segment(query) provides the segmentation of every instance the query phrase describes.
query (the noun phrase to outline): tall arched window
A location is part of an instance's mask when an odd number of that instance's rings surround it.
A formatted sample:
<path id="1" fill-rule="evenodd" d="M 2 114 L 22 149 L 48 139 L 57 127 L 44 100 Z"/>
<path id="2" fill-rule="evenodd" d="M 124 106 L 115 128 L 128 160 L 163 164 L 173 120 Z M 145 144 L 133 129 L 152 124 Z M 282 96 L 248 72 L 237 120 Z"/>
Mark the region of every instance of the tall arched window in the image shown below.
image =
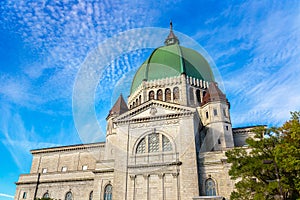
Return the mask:
<path id="1" fill-rule="evenodd" d="M 91 191 L 89 195 L 89 200 L 93 200 L 93 191 Z"/>
<path id="2" fill-rule="evenodd" d="M 170 102 L 171 100 L 171 91 L 168 87 L 165 91 L 165 100 L 166 102 Z"/>
<path id="3" fill-rule="evenodd" d="M 198 88 L 196 91 L 196 96 L 198 104 L 199 103 L 201 103 L 201 101 L 200 90 Z"/>
<path id="4" fill-rule="evenodd" d="M 163 100 L 163 93 L 161 89 L 160 88 L 157 92 L 157 99 L 161 101 Z"/>
<path id="5" fill-rule="evenodd" d="M 45 194 L 44 192 L 43 198 L 50 198 L 50 196 L 48 192 L 46 192 Z"/>
<path id="6" fill-rule="evenodd" d="M 65 200 L 72 200 L 73 198 L 72 199 L 72 194 L 69 190 L 69 192 L 67 192 L 65 196 Z"/>
<path id="7" fill-rule="evenodd" d="M 173 97 L 174 101 L 178 101 L 179 99 L 179 88 L 177 87 L 176 86 L 173 90 Z"/>
<path id="8" fill-rule="evenodd" d="M 139 97 L 139 106 L 141 103 L 141 94 Z"/>
<path id="9" fill-rule="evenodd" d="M 113 185 L 109 184 L 107 185 L 106 186 L 104 192 L 104 200 L 112 200 L 112 186 Z"/>
<path id="10" fill-rule="evenodd" d="M 216 192 L 215 181 L 214 183 L 213 179 L 210 178 L 206 180 L 205 185 L 206 196 L 216 196 Z"/>
<path id="11" fill-rule="evenodd" d="M 154 98 L 154 91 L 150 91 L 149 94 L 149 100 L 153 100 Z"/>

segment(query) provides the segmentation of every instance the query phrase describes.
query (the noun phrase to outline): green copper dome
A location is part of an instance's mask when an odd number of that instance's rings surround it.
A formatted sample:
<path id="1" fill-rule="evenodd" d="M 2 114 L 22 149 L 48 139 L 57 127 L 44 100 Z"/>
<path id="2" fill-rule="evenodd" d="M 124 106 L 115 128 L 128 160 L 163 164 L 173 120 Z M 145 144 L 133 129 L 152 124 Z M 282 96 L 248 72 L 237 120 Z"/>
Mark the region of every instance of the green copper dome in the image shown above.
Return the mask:
<path id="1" fill-rule="evenodd" d="M 206 59 L 202 55 L 195 51 L 191 49 L 183 47 L 179 45 L 179 41 L 172 31 L 172 23 L 170 33 L 165 42 L 165 46 L 160 47 L 154 50 L 150 56 L 140 67 L 137 71 L 132 82 L 131 89 L 131 95 L 139 87 L 143 80 L 149 81 L 154 80 L 161 79 L 178 76 L 185 73 L 187 76 L 210 82 L 215 80 L 210 66 Z"/>

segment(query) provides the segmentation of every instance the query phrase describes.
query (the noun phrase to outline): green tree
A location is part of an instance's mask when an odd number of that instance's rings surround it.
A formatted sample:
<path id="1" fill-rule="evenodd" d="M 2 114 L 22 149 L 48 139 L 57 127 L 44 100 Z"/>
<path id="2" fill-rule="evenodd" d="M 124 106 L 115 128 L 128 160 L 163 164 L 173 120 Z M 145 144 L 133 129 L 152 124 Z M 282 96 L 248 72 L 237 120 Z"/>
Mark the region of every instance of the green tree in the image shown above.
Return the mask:
<path id="1" fill-rule="evenodd" d="M 225 153 L 228 159 L 228 162 L 232 164 L 229 173 L 232 179 L 237 180 L 236 189 L 231 194 L 231 199 L 247 200 L 276 199 L 280 199 L 281 193 L 282 195 L 281 199 L 296 199 L 300 197 L 299 189 L 300 185 L 299 175 L 300 169 L 299 152 L 300 154 L 300 127 L 299 120 L 300 112 L 293 112 L 291 120 L 287 121 L 281 128 L 270 128 L 260 127 L 253 129 L 255 136 L 246 140 L 248 147 L 246 148 L 235 148 Z"/>
<path id="2" fill-rule="evenodd" d="M 288 194 L 289 198 L 294 199 L 300 198 L 300 120 L 299 122 L 300 116 L 300 112 L 291 112 L 291 119 L 285 123 L 282 127 L 278 128 L 281 134 L 281 142 L 278 146 L 277 144 L 275 154 L 276 163 L 279 163 L 282 170 L 282 175 L 280 180 L 284 189 Z"/>

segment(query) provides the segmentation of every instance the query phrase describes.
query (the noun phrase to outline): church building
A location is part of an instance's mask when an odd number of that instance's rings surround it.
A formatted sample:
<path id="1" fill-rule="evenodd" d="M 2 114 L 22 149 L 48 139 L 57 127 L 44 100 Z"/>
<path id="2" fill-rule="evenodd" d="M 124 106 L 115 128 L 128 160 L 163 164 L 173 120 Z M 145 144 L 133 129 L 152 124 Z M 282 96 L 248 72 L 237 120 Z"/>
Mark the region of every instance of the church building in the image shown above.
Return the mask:
<path id="1" fill-rule="evenodd" d="M 131 85 L 130 94 L 126 102 L 122 96 L 119 97 L 107 116 L 106 141 L 97 143 L 64 146 L 31 150 L 33 158 L 30 173 L 20 175 L 17 185 L 15 200 L 42 198 L 49 198 L 63 200 L 183 200 L 218 200 L 229 199 L 235 183 L 228 174 L 231 165 L 226 162 L 225 152 L 235 147 L 245 146 L 245 139 L 252 134 L 251 127 L 239 128 L 232 128 L 230 114 L 230 105 L 225 95 L 219 88 L 216 82 L 210 65 L 204 56 L 192 49 L 180 46 L 180 40 L 175 36 L 170 23 L 170 32 L 165 41 L 163 46 L 156 48 L 136 72 Z"/>

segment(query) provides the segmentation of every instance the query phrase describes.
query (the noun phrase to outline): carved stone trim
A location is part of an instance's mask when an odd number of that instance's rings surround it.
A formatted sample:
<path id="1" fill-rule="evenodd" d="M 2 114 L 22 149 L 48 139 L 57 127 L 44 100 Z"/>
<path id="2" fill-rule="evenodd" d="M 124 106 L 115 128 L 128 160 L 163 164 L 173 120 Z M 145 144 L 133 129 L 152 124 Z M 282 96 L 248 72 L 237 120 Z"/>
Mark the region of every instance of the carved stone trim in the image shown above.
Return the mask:
<path id="1" fill-rule="evenodd" d="M 178 161 L 177 162 L 161 163 L 146 164 L 134 165 L 129 165 L 128 168 L 143 168 L 154 167 L 169 166 L 178 166 L 182 164 L 182 162 Z"/>

